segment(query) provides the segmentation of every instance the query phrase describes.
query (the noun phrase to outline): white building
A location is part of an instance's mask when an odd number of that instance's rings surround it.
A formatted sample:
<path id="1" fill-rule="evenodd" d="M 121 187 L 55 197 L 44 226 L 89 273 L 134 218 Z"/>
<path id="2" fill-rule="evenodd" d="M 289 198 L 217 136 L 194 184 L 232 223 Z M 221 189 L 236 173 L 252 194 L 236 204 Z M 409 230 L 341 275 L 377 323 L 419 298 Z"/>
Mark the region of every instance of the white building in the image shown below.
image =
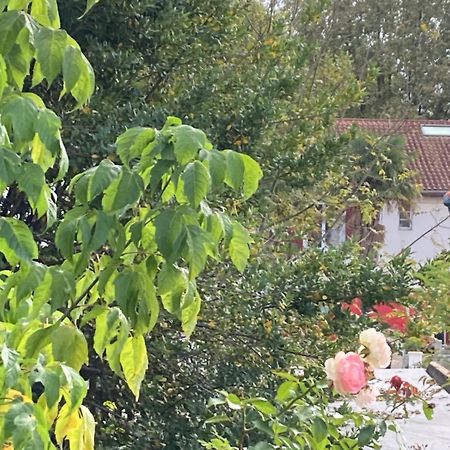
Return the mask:
<path id="1" fill-rule="evenodd" d="M 443 205 L 442 198 L 445 193 L 450 190 L 450 121 L 436 120 L 399 120 L 377 119 L 339 119 L 338 124 L 339 129 L 344 130 L 354 124 L 364 130 L 380 136 L 399 135 L 404 136 L 406 148 L 417 156 L 411 166 L 417 173 L 423 189 L 422 196 L 416 204 L 402 209 L 397 205 L 386 205 L 380 213 L 379 224 L 382 231 L 381 254 L 388 255 L 395 255 L 407 247 L 411 249 L 411 255 L 417 262 L 422 263 L 434 257 L 444 250 L 450 250 L 450 218 L 448 208 Z M 346 218 L 346 226 L 350 226 Z"/>

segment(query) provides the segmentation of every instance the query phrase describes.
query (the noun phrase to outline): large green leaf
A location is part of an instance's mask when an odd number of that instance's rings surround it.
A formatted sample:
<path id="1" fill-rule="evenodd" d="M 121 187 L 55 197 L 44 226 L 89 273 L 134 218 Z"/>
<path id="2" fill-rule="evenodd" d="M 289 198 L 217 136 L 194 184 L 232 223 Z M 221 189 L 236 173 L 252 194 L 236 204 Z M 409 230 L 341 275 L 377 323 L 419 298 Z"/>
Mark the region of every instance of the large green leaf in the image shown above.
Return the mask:
<path id="1" fill-rule="evenodd" d="M 137 174 L 125 168 L 123 168 L 121 176 L 112 182 L 106 190 L 102 202 L 105 212 L 114 212 L 119 211 L 134 204 L 140 197 L 144 189 L 143 179 Z"/>
<path id="2" fill-rule="evenodd" d="M 120 356 L 120 361 L 123 371 L 125 380 L 138 401 L 141 384 L 144 378 L 148 365 L 148 359 L 147 350 L 144 337 L 141 335 L 136 335 L 136 336 L 128 338 Z"/>
<path id="3" fill-rule="evenodd" d="M 54 311 L 64 306 L 67 307 L 71 299 L 73 299 L 75 292 L 75 281 L 73 273 L 70 271 L 57 266 L 51 266 L 49 272 L 51 277 L 50 298 L 50 302 Z"/>
<path id="4" fill-rule="evenodd" d="M 117 152 L 122 162 L 126 165 L 134 158 L 139 157 L 147 146 L 154 140 L 156 133 L 153 128 L 139 127 L 135 127 L 126 131 L 121 135 L 118 138 L 116 142 L 117 148 Z"/>
<path id="5" fill-rule="evenodd" d="M 173 314 L 178 315 L 180 311 L 181 297 L 188 285 L 188 278 L 186 272 L 182 269 L 171 264 L 165 263 L 162 267 L 158 275 L 158 293 L 161 297 L 164 308 L 169 312 Z"/>
<path id="6" fill-rule="evenodd" d="M 17 179 L 20 190 L 26 194 L 29 202 L 33 210 L 37 212 L 38 217 L 42 217 L 47 212 L 51 198 L 51 192 L 49 187 L 45 181 L 45 176 L 42 169 L 39 165 L 32 163 L 27 163 L 22 165 L 22 171 Z"/>
<path id="7" fill-rule="evenodd" d="M 65 31 L 46 28 L 42 27 L 35 36 L 36 58 L 39 64 L 39 68 L 43 75 L 47 80 L 50 86 L 62 69 L 64 54 L 67 44 L 67 34 Z"/>
<path id="8" fill-rule="evenodd" d="M 63 362 L 77 371 L 81 370 L 82 365 L 88 362 L 88 348 L 86 340 L 82 332 L 74 326 L 62 324 L 58 329 L 53 332 L 51 337 L 53 357 L 58 361 Z"/>
<path id="9" fill-rule="evenodd" d="M 195 161 L 188 164 L 181 176 L 183 183 L 183 187 L 184 193 L 193 207 L 198 207 L 200 203 L 206 196 L 209 191 L 211 181 L 209 173 L 205 166 L 200 161 Z"/>
<path id="10" fill-rule="evenodd" d="M 74 253 L 74 243 L 79 221 L 86 213 L 86 208 L 82 207 L 76 207 L 69 211 L 65 216 L 63 220 L 59 225 L 56 231 L 55 238 L 55 243 L 63 257 L 71 261 Z"/>
<path id="11" fill-rule="evenodd" d="M 34 261 L 31 263 L 21 265 L 20 270 L 18 273 L 20 281 L 17 285 L 16 290 L 16 296 L 19 301 L 32 293 L 43 281 L 47 270 L 47 266 Z"/>
<path id="12" fill-rule="evenodd" d="M 247 199 L 255 193 L 258 188 L 259 182 L 263 175 L 262 171 L 258 163 L 248 155 L 242 154 L 241 157 L 243 161 L 244 165 L 244 184 L 243 188 L 244 198 Z"/>
<path id="13" fill-rule="evenodd" d="M 220 188 L 225 178 L 227 167 L 227 165 L 224 153 L 214 149 L 207 153 L 206 159 L 212 183 L 213 190 Z"/>
<path id="14" fill-rule="evenodd" d="M 201 149 L 211 149 L 212 147 L 204 132 L 187 125 L 181 125 L 170 128 L 170 132 L 171 136 L 170 140 L 173 144 L 176 158 L 181 165 L 184 165 L 193 160 Z"/>
<path id="15" fill-rule="evenodd" d="M 90 174 L 89 179 L 87 187 L 87 200 L 92 201 L 96 196 L 105 191 L 107 187 L 111 185 L 113 181 L 119 177 L 121 173 L 121 167 L 114 164 L 108 159 L 104 159 Z"/>
<path id="16" fill-rule="evenodd" d="M 54 112 L 47 109 L 39 111 L 35 121 L 35 131 L 38 133 L 41 140 L 47 149 L 55 156 L 60 155 L 61 151 L 61 145 L 62 145 L 60 132 L 61 128 L 61 120 Z"/>
<path id="17" fill-rule="evenodd" d="M 34 124 L 39 110 L 36 104 L 29 98 L 22 95 L 13 94 L 4 98 L 0 104 L 0 113 L 2 116 L 2 120 L 5 125 L 12 128 L 14 135 L 14 141 L 16 144 L 20 144 L 24 142 L 30 142 L 34 136 Z"/>
<path id="18" fill-rule="evenodd" d="M 176 211 L 171 209 L 166 209 L 155 218 L 156 235 L 155 233 L 158 248 L 164 257 L 171 262 L 175 261 L 181 254 L 185 246 L 186 238 L 186 229 L 183 222 L 183 216 Z"/>
<path id="19" fill-rule="evenodd" d="M 233 222 L 233 234 L 231 240 L 229 244 L 229 251 L 231 259 L 238 270 L 242 272 L 245 268 L 250 254 L 248 244 L 252 241 L 247 230 L 243 226 L 237 222 Z"/>
<path id="20" fill-rule="evenodd" d="M 204 268 L 207 260 L 207 256 L 213 254 L 214 250 L 214 243 L 211 239 L 208 232 L 204 230 L 197 225 L 186 225 L 187 241 L 189 252 L 186 258 L 189 264 L 190 279 L 194 278 L 198 276 Z"/>
<path id="21" fill-rule="evenodd" d="M 60 28 L 60 22 L 58 10 L 57 0 L 33 0 L 32 2 L 31 15 L 41 24 L 47 27 L 56 28 Z"/>
<path id="22" fill-rule="evenodd" d="M 6 258 L 11 265 L 15 265 L 21 261 L 25 261 L 29 262 L 33 259 L 37 258 L 38 254 L 38 248 L 31 232 L 25 223 L 17 219 L 1 217 L 0 220 L 0 252 L 4 254 Z"/>
<path id="23" fill-rule="evenodd" d="M 227 170 L 226 174 L 225 181 L 229 186 L 236 190 L 240 189 L 243 183 L 244 177 L 244 173 L 245 169 L 244 162 L 240 154 L 231 150 L 226 150 L 222 152 L 225 154 L 227 166 Z"/>
<path id="24" fill-rule="evenodd" d="M 0 147 L 0 185 L 2 186 L 2 190 L 12 183 L 16 178 L 19 174 L 21 161 L 20 157 L 14 152 L 4 147 Z"/>
<path id="25" fill-rule="evenodd" d="M 182 329 L 186 336 L 189 338 L 195 329 L 197 322 L 198 315 L 200 311 L 201 305 L 201 299 L 198 293 L 195 291 L 192 301 L 182 307 L 181 312 Z"/>
<path id="26" fill-rule="evenodd" d="M 63 60 L 63 70 L 64 88 L 62 94 L 63 95 L 68 91 L 77 101 L 77 107 L 79 107 L 86 103 L 93 93 L 95 88 L 95 79 L 94 72 L 89 62 L 78 47 L 72 45 L 68 45 L 65 50 Z"/>

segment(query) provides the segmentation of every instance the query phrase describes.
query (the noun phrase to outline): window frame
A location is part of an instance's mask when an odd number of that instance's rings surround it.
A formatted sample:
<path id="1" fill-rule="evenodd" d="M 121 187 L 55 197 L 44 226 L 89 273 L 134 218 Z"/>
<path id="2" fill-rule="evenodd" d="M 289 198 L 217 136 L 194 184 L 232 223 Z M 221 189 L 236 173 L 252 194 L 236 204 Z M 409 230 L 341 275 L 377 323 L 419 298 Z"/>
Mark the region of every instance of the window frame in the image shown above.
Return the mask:
<path id="1" fill-rule="evenodd" d="M 398 213 L 399 217 L 398 222 L 398 229 L 404 231 L 408 231 L 413 229 L 413 213 L 411 204 L 407 203 L 402 203 L 398 205 Z"/>

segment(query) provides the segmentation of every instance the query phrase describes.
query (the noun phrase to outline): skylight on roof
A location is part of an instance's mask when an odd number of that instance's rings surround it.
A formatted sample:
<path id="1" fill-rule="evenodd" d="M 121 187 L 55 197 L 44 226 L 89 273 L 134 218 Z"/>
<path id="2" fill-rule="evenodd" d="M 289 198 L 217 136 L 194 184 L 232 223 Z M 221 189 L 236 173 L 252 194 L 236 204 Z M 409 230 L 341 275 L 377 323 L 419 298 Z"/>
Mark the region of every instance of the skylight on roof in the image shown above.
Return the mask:
<path id="1" fill-rule="evenodd" d="M 422 134 L 425 136 L 449 136 L 450 138 L 450 124 L 449 126 L 441 125 L 422 125 Z"/>

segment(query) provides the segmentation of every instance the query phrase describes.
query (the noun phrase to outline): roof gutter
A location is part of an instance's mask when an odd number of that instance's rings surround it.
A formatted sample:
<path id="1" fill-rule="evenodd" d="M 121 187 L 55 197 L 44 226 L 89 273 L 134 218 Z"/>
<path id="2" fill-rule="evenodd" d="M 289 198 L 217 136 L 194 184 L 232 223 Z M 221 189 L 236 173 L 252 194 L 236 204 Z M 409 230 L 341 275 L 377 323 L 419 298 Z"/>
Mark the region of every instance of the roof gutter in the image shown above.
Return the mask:
<path id="1" fill-rule="evenodd" d="M 447 191 L 445 190 L 428 190 L 424 189 L 423 191 L 422 189 L 422 195 L 432 197 L 441 197 L 445 195 Z M 450 190 L 450 185 L 449 188 Z"/>

